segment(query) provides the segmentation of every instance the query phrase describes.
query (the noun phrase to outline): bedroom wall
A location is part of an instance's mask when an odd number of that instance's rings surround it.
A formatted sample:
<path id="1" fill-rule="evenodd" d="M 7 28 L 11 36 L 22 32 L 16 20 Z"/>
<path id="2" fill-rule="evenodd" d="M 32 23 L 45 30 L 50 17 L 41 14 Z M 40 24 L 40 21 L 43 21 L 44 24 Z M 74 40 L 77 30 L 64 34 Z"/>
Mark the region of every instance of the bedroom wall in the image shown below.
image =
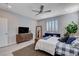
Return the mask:
<path id="1" fill-rule="evenodd" d="M 58 17 L 59 21 L 60 19 L 59 24 L 59 34 L 60 32 L 62 36 L 66 31 L 65 28 L 69 23 L 71 23 L 73 20 L 77 25 L 79 21 L 78 12 L 73 12 L 75 13 L 66 14 Z M 79 31 L 75 34 L 76 35 L 77 35 Z"/>
<path id="2" fill-rule="evenodd" d="M 35 36 L 35 29 L 37 22 L 34 20 L 30 18 L 22 16 L 23 15 L 20 15 L 10 12 L 3 10 L 0 9 L 0 16 L 6 17 L 8 20 L 8 29 L 9 41 L 8 39 L 9 43 L 8 41 L 9 45 L 11 44 L 15 44 L 16 42 L 16 35 L 18 32 L 18 27 L 20 26 L 29 27 L 34 36 L 33 37 Z"/>
<path id="3" fill-rule="evenodd" d="M 73 21 L 78 24 L 78 18 L 79 20 L 78 13 L 79 12 L 73 12 L 75 13 L 71 13 L 62 15 L 49 18 L 41 20 L 38 21 L 38 25 L 42 25 L 43 35 L 46 31 L 46 21 L 55 19 L 58 20 L 58 34 L 59 32 L 62 36 L 65 32 L 65 27 L 70 23 Z M 79 31 L 75 34 L 77 35 Z"/>

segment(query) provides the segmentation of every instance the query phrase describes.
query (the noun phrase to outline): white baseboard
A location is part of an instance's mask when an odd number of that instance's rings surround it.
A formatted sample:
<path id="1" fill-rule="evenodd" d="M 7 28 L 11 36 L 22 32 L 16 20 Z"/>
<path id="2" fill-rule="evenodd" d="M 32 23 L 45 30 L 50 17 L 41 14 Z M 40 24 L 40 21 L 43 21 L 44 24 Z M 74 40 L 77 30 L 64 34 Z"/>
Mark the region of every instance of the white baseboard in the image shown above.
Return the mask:
<path id="1" fill-rule="evenodd" d="M 17 42 L 12 42 L 7 45 L 10 45 L 17 44 L 15 43 Z"/>

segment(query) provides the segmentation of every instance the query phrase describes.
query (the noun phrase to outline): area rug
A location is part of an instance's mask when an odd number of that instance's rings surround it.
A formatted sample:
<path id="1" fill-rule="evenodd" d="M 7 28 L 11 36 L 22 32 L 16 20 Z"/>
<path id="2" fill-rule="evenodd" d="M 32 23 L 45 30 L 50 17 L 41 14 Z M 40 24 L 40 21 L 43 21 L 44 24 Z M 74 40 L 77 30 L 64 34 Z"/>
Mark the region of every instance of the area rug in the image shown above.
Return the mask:
<path id="1" fill-rule="evenodd" d="M 52 56 L 48 53 L 43 51 L 37 50 L 38 51 L 34 50 L 34 44 L 32 44 L 28 46 L 18 50 L 13 52 L 13 55 L 16 56 Z"/>

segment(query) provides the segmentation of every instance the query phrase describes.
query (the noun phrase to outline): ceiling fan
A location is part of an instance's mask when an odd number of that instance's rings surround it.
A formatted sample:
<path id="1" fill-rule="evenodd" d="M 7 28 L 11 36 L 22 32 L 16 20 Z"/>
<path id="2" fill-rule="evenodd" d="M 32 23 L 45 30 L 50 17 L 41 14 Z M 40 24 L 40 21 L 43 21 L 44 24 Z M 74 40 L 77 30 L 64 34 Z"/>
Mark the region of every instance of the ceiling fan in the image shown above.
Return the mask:
<path id="1" fill-rule="evenodd" d="M 44 5 L 41 5 L 40 8 L 39 12 L 38 10 L 32 10 L 33 12 L 37 12 L 36 16 L 37 15 L 38 15 L 42 13 L 52 12 L 50 11 L 52 10 L 48 10 L 44 11 Z"/>

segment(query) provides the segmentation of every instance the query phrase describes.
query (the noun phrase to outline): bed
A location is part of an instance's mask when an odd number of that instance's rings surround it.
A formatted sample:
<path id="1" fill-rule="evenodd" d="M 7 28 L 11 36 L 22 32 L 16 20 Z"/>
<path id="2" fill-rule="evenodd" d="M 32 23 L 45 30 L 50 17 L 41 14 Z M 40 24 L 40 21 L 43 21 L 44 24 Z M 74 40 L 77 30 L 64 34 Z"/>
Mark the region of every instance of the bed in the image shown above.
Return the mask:
<path id="1" fill-rule="evenodd" d="M 79 56 L 79 49 L 77 48 L 73 48 L 71 44 L 61 43 L 63 42 L 58 41 L 56 45 L 55 53 L 62 56 Z"/>
<path id="2" fill-rule="evenodd" d="M 57 55 L 66 56 L 79 56 L 79 49 L 78 48 L 74 48 L 69 44 L 63 43 L 58 40 L 60 38 L 58 37 L 52 37 L 46 40 L 42 39 L 41 39 L 38 41 L 35 47 L 35 50 L 42 50 L 51 54 L 52 55 L 59 54 Z"/>
<path id="3" fill-rule="evenodd" d="M 42 50 L 51 54 L 52 55 L 54 55 L 56 46 L 57 41 L 58 43 L 58 38 L 56 37 L 51 37 L 50 39 L 46 40 L 42 39 L 38 40 L 37 44 L 36 42 L 35 50 Z M 52 42 L 53 42 L 53 43 L 52 44 Z"/>
<path id="4" fill-rule="evenodd" d="M 51 54 L 52 55 L 54 55 L 57 42 L 58 42 L 59 37 L 55 37 L 60 35 L 56 34 L 48 33 L 45 33 L 45 36 L 52 36 L 52 37 L 46 40 L 47 39 L 39 39 L 37 43 L 36 42 L 35 50 L 42 50 Z M 57 36 L 54 36 L 55 35 Z M 53 42 L 53 43 L 52 44 L 52 42 Z"/>

